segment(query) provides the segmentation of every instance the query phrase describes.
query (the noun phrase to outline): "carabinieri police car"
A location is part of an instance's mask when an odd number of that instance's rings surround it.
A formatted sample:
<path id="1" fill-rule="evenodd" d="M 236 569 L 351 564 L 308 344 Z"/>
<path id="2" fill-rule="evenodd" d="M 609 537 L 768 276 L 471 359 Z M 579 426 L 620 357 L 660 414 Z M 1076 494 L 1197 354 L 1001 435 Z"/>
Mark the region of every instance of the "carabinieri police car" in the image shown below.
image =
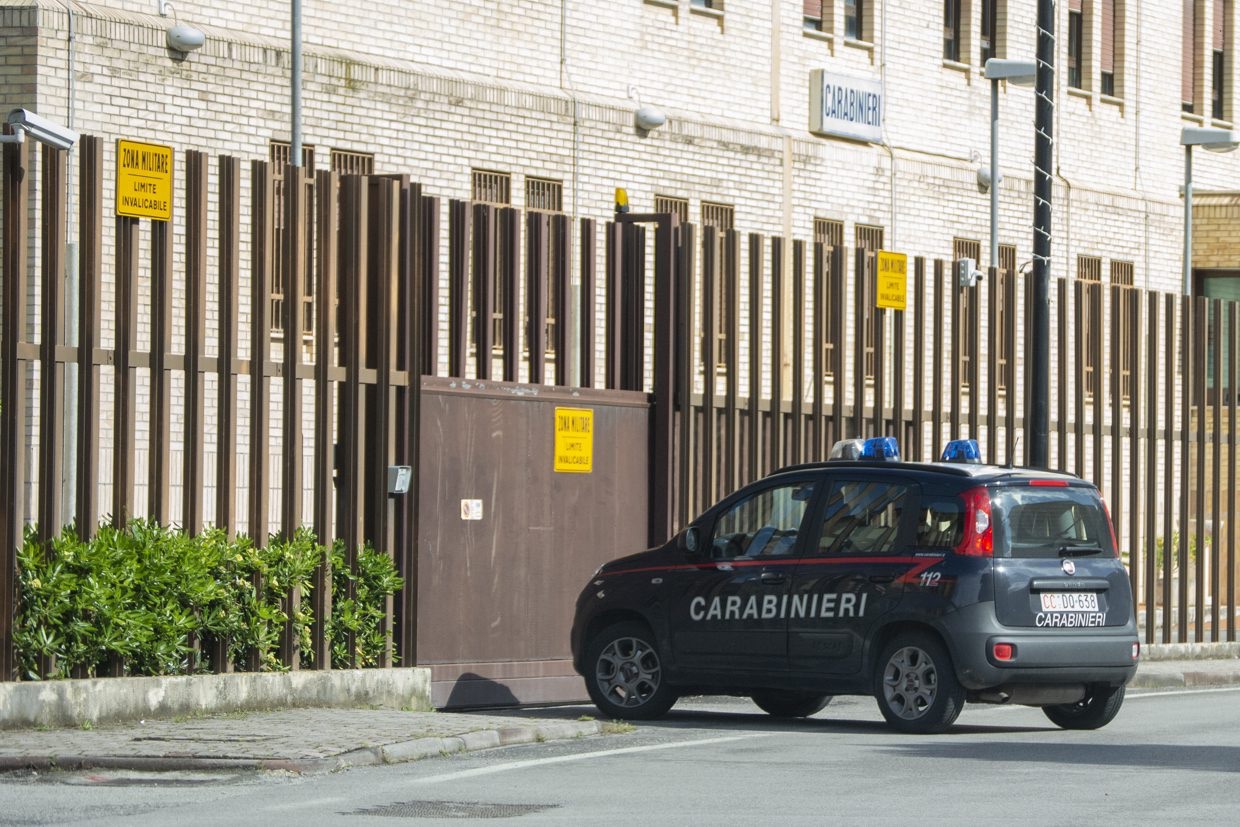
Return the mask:
<path id="1" fill-rule="evenodd" d="M 682 693 L 749 695 L 761 709 L 778 717 L 804 717 L 821 710 L 834 694 L 873 695 L 889 725 L 909 733 L 941 732 L 952 725 L 966 702 L 1035 705 L 1063 729 L 1095 729 L 1116 717 L 1140 653 L 1131 591 L 1104 502 L 1094 485 L 1069 474 L 980 464 L 976 441 L 951 442 L 939 463 L 900 462 L 894 438 L 838 444 L 831 454 L 856 457 L 788 468 L 742 488 L 704 513 L 666 545 L 604 564 L 578 598 L 572 637 L 574 663 L 597 707 L 609 717 L 646 720 L 666 713 Z"/>

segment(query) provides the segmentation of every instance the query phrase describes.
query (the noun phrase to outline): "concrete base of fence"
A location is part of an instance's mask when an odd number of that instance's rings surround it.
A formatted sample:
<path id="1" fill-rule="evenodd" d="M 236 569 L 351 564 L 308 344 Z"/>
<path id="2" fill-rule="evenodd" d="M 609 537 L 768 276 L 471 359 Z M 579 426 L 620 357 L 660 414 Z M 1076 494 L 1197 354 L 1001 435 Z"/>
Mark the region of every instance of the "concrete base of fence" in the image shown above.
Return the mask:
<path id="1" fill-rule="evenodd" d="M 0 683 L 0 729 L 77 726 L 154 718 L 163 718 L 294 707 L 383 707 L 421 711 L 431 711 L 429 668 L 399 668 L 157 677 L 117 678 Z"/>
<path id="2" fill-rule="evenodd" d="M 1240 658 L 1240 642 L 1221 642 L 1219 643 L 1182 643 L 1160 644 L 1142 644 L 1141 660 L 1150 661 L 1197 660 L 1230 659 Z"/>

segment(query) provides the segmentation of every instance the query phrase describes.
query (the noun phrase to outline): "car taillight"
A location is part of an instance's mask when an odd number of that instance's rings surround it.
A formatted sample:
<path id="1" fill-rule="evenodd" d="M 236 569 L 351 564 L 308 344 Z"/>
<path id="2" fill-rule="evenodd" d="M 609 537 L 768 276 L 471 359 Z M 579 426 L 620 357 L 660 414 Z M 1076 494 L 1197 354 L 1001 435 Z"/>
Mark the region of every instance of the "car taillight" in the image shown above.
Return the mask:
<path id="1" fill-rule="evenodd" d="M 958 554 L 969 556 L 993 557 L 993 532 L 991 522 L 991 508 L 989 495 L 985 487 L 981 486 L 964 491 L 961 496 L 965 506 L 964 521 L 964 535 L 961 542 L 954 550 Z"/>
<path id="2" fill-rule="evenodd" d="M 1121 555 L 1116 536 L 1113 522 L 1107 505 L 1104 498 L 1100 496 L 1100 499 L 1106 519 L 1107 526 L 1109 530 L 1112 544 L 1113 551 L 1115 558 L 1119 559 Z"/>
<path id="3" fill-rule="evenodd" d="M 997 661 L 1009 662 L 1015 659 L 1015 647 L 1009 643 L 995 643 L 992 650 L 994 659 Z"/>
<path id="4" fill-rule="evenodd" d="M 1140 656 L 1140 644 L 1141 643 L 1137 642 L 1132 644 L 1132 660 L 1137 661 Z"/>

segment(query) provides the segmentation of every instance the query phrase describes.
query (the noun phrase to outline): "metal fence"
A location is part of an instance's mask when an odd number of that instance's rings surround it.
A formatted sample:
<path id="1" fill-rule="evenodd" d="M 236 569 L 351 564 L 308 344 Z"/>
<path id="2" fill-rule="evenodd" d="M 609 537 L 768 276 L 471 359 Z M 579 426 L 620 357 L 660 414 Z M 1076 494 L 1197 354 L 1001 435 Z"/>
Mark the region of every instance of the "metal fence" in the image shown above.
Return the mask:
<path id="1" fill-rule="evenodd" d="M 80 144 L 78 344 L 69 346 L 64 327 L 65 154 L 43 148 L 38 209 L 33 211 L 28 144 L 4 146 L 3 299 L 0 390 L 0 675 L 12 676 L 16 549 L 26 524 L 36 520 L 45 537 L 72 520 L 87 533 L 102 515 L 149 516 L 196 533 L 208 522 L 256 537 L 310 523 L 323 544 L 340 537 L 352 554 L 366 540 L 392 554 L 407 584 L 389 610 L 394 663 L 416 663 L 418 506 L 415 497 L 392 501 L 386 493 L 387 465 L 417 465 L 419 376 L 434 375 L 651 393 L 649 540 L 659 542 L 734 487 L 789 463 L 820 460 L 838 437 L 897 434 L 908 459 L 931 459 L 949 437 L 978 437 L 989 462 L 1022 462 L 1026 381 L 1020 354 L 1029 347 L 1028 302 L 1020 274 L 994 269 L 979 287 L 957 288 L 945 262 L 913 258 L 906 311 L 874 309 L 874 252 L 682 225 L 674 215 L 619 215 L 604 227 L 558 214 L 431 198 L 405 177 L 347 176 L 250 163 L 247 189 L 238 159 L 219 158 L 212 188 L 205 154 L 185 152 L 183 249 L 174 250 L 172 227 L 153 221 L 144 250 L 138 219 L 115 217 L 111 260 L 104 260 L 104 144 L 90 137 Z M 1093 479 L 1105 493 L 1137 592 L 1146 641 L 1235 640 L 1236 518 L 1237 305 L 1091 282 L 1059 280 L 1052 304 L 1051 464 Z M 76 394 L 79 416 L 74 513 L 66 513 L 59 485 L 66 461 L 59 438 L 66 392 Z M 273 325 L 271 293 L 278 261 L 286 319 Z M 304 344 L 286 333 L 302 329 L 305 305 L 313 307 L 314 333 Z M 37 241 L 40 294 L 29 297 L 29 256 Z M 276 180 L 305 182 L 283 191 L 283 220 L 275 221 Z M 326 617 L 329 588 L 313 589 L 315 616 Z M 115 291 L 110 319 L 100 311 L 104 288 Z M 110 451 L 100 442 L 101 420 L 110 420 Z M 270 522 L 271 489 L 279 496 L 279 521 Z M 138 328 L 150 328 L 149 349 L 138 348 Z M 78 381 L 67 391 L 62 379 L 72 364 Z M 28 462 L 30 434 L 39 434 L 37 454 Z M 172 348 L 175 317 L 184 347 Z M 116 327 L 110 343 L 101 332 L 106 320 Z M 290 641 L 283 662 L 299 661 Z"/>

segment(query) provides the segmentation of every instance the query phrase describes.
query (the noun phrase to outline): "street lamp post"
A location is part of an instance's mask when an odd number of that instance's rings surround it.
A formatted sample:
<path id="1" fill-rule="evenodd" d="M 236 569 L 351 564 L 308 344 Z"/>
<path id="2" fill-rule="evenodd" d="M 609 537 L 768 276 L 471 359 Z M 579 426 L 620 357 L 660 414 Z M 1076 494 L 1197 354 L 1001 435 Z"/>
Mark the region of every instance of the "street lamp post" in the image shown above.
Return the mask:
<path id="1" fill-rule="evenodd" d="M 990 173 L 990 266 L 996 269 L 999 265 L 997 232 L 998 216 L 998 188 L 1000 177 L 998 166 L 999 161 L 998 138 L 998 89 L 1000 80 L 1007 80 L 1019 85 L 1031 85 L 1036 75 L 1036 66 L 1035 62 L 1010 59 L 992 58 L 985 63 L 984 76 L 991 81 Z"/>
<path id="2" fill-rule="evenodd" d="M 1195 145 L 1216 152 L 1226 152 L 1234 150 L 1240 145 L 1240 132 L 1225 129 L 1208 127 L 1183 127 L 1181 135 L 1181 143 L 1185 149 L 1184 211 L 1183 290 L 1185 295 L 1191 294 L 1192 250 L 1192 150 Z"/>

